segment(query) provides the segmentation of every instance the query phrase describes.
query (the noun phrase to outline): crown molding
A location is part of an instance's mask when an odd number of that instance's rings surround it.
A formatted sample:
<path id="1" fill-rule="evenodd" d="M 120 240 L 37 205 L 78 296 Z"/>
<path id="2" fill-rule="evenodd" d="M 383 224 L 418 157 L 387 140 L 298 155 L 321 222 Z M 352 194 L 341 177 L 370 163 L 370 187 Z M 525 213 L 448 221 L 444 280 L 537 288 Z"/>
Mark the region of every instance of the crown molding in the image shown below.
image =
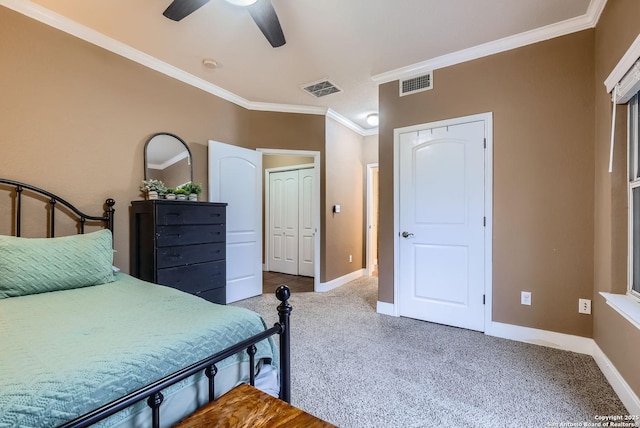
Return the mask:
<path id="1" fill-rule="evenodd" d="M 375 135 L 379 135 L 379 129 L 377 126 L 376 128 L 366 129 L 365 128 L 364 132 L 360 134 L 364 137 Z"/>
<path id="2" fill-rule="evenodd" d="M 380 84 L 411 77 L 427 72 L 511 50 L 572 33 L 595 27 L 606 4 L 606 0 L 591 0 L 586 13 L 580 16 L 525 32 L 433 58 L 428 60 L 371 76 L 373 81 Z"/>
<path id="3" fill-rule="evenodd" d="M 162 164 L 148 163 L 148 167 L 154 169 L 163 170 L 172 165 L 180 161 L 181 160 L 189 157 L 189 154 L 186 150 L 182 152 L 163 162 Z"/>
<path id="4" fill-rule="evenodd" d="M 283 104 L 259 102 L 252 102 L 250 101 L 246 107 L 248 110 L 277 112 L 306 114 L 317 115 L 325 115 L 327 112 L 327 108 L 323 107 L 298 105 Z"/>
<path id="5" fill-rule="evenodd" d="M 225 89 L 125 44 L 121 42 L 54 12 L 42 6 L 26 0 L 0 0 L 0 5 L 8 8 L 40 22 L 135 62 L 170 77 L 211 94 L 249 110 L 320 115 L 328 115 L 328 109 L 324 107 L 295 105 L 259 102 L 250 101 Z M 371 130 L 365 130 L 345 117 L 333 112 L 333 118 L 363 136 L 370 135 Z"/>
<path id="6" fill-rule="evenodd" d="M 607 3 L 607 0 L 591 0 L 586 13 L 587 18 L 591 25 L 589 28 L 593 28 L 596 26 Z"/>
<path id="7" fill-rule="evenodd" d="M 365 129 L 346 118 L 330 108 L 326 110 L 326 114 L 327 118 L 330 118 L 345 126 L 351 130 L 357 133 L 362 136 L 378 135 L 378 127 L 369 129 Z"/>

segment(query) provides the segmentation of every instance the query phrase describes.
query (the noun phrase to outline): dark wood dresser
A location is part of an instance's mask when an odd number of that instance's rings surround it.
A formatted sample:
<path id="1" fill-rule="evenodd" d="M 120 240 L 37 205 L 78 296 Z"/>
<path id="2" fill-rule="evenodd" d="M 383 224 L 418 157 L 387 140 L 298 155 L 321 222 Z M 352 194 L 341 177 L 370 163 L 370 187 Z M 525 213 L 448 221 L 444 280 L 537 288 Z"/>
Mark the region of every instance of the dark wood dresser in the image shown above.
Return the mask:
<path id="1" fill-rule="evenodd" d="M 198 296 L 215 303 L 226 304 L 226 204 L 169 200 L 132 201 L 130 217 L 130 270 L 132 275 L 146 281 L 173 287 Z"/>

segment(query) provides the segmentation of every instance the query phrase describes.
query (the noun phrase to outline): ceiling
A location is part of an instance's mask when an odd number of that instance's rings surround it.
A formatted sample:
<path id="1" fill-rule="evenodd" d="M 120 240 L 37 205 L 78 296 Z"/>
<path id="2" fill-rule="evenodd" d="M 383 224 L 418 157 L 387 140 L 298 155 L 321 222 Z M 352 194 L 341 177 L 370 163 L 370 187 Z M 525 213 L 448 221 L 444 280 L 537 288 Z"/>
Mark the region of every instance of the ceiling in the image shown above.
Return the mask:
<path id="1" fill-rule="evenodd" d="M 252 109 L 307 112 L 321 114 L 329 110 L 344 123 L 365 135 L 374 131 L 365 121 L 366 115 L 378 109 L 378 84 L 497 52 L 510 49 L 594 26 L 607 0 L 272 0 L 287 39 L 286 45 L 275 49 L 270 46 L 245 9 L 222 0 L 213 0 L 180 22 L 167 20 L 162 13 L 172 0 L 0 0 L 2 4 L 124 55 Z M 327 78 L 344 91 L 317 99 L 301 90 L 303 85 Z M 202 65 L 203 58 L 211 58 L 218 62 L 218 68 L 210 69 Z M 437 72 L 433 83 L 437 87 Z"/>

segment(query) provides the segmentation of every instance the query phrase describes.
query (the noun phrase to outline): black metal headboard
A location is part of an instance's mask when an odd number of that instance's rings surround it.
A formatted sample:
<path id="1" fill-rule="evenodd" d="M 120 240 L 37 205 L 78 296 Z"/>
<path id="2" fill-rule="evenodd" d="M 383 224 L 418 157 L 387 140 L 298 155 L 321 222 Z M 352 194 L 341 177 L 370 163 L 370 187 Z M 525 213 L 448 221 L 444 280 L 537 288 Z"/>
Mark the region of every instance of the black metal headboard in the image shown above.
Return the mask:
<path id="1" fill-rule="evenodd" d="M 51 208 L 49 211 L 49 237 L 55 237 L 55 207 L 57 203 L 64 205 L 76 215 L 79 228 L 79 233 L 84 233 L 84 228 L 86 220 L 103 222 L 106 228 L 110 229 L 113 234 L 114 226 L 114 208 L 115 202 L 112 198 L 105 201 L 104 216 L 92 216 L 85 214 L 65 200 L 49 192 L 34 186 L 7 179 L 0 178 L 0 185 L 5 185 L 14 187 L 16 201 L 15 206 L 15 236 L 20 237 L 21 233 L 22 201 L 22 192 L 26 189 L 30 191 L 47 197 Z"/>

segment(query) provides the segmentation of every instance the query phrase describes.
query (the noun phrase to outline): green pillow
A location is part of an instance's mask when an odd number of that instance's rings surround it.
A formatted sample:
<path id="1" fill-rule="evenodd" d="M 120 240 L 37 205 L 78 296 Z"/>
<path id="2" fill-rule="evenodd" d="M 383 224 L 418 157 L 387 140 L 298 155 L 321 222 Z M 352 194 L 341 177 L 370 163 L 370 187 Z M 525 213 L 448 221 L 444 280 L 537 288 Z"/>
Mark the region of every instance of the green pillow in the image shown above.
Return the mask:
<path id="1" fill-rule="evenodd" d="M 113 259 L 112 236 L 110 229 L 95 232 L 56 238 L 21 238 L 10 236 L 0 236 L 0 299 L 25 295 L 90 286 L 111 282 L 115 280 L 112 268 Z"/>

